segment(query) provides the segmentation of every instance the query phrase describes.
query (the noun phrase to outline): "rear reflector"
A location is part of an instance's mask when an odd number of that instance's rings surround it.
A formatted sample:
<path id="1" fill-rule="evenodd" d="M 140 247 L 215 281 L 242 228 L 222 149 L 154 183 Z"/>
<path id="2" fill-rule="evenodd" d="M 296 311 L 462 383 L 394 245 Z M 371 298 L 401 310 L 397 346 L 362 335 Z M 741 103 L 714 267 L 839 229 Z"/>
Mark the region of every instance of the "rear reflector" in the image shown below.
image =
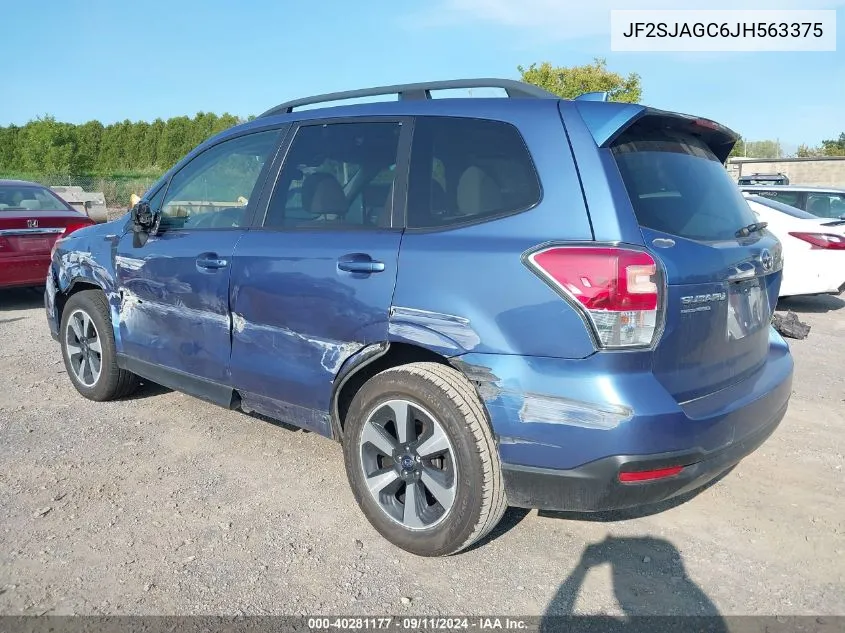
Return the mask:
<path id="1" fill-rule="evenodd" d="M 662 285 L 659 280 L 657 263 L 651 255 L 642 251 L 613 247 L 554 246 L 534 253 L 527 259 L 532 269 L 565 296 L 575 301 L 590 321 L 599 343 L 603 348 L 621 348 L 651 345 L 658 330 L 659 313 Z"/>
<path id="2" fill-rule="evenodd" d="M 845 250 L 845 237 L 831 234 L 824 234 L 800 232 L 790 232 L 789 234 L 792 236 L 809 243 L 817 248 L 837 250 Z"/>
<path id="3" fill-rule="evenodd" d="M 649 481 L 667 478 L 677 475 L 683 470 L 683 466 L 674 466 L 667 468 L 641 471 L 623 472 L 619 472 L 619 481 L 625 483 Z"/>

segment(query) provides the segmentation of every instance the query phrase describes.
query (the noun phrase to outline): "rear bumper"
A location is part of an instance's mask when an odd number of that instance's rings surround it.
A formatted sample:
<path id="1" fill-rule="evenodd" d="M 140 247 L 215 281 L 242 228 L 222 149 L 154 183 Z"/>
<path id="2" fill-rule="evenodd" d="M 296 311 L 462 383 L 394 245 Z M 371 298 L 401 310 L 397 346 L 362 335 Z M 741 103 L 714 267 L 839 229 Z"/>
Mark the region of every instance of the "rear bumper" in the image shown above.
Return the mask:
<path id="1" fill-rule="evenodd" d="M 453 359 L 453 363 L 475 382 L 491 422 L 498 445 L 510 505 L 525 507 L 577 511 L 600 511 L 655 503 L 700 487 L 720 475 L 758 447 L 774 431 L 786 413 L 792 389 L 793 362 L 787 343 L 770 327 L 768 356 L 757 372 L 737 384 L 685 403 L 678 403 L 652 373 L 649 353 L 601 354 L 578 360 L 475 354 Z M 636 483 L 619 482 L 619 471 L 650 470 L 682 466 L 682 471 L 668 478 Z"/>
<path id="2" fill-rule="evenodd" d="M 697 489 L 717 478 L 759 447 L 774 432 L 786 413 L 785 405 L 773 419 L 750 435 L 721 449 L 707 453 L 695 451 L 635 456 L 612 456 L 566 471 L 511 465 L 505 465 L 503 472 L 508 503 L 515 507 L 586 512 L 607 511 L 658 503 Z M 654 470 L 678 465 L 685 466 L 679 474 L 652 482 L 621 483 L 618 478 L 620 471 Z"/>
<path id="3" fill-rule="evenodd" d="M 780 291 L 780 297 L 817 295 L 828 294 L 839 294 L 845 285 L 845 254 L 841 251 L 820 251 L 815 250 L 802 253 L 794 259 L 790 268 L 784 268 L 784 273 Z"/>

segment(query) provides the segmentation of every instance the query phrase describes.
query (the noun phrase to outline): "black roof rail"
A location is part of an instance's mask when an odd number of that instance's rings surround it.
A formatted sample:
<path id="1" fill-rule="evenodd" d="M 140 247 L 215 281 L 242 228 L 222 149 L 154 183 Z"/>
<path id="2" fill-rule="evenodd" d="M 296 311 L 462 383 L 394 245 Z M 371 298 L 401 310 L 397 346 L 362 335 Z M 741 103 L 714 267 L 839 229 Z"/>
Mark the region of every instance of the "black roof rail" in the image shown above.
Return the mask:
<path id="1" fill-rule="evenodd" d="M 489 78 L 479 78 L 477 79 L 464 79 L 393 85 L 324 94 L 284 102 L 261 114 L 258 118 L 292 112 L 294 108 L 313 104 L 382 95 L 397 94 L 400 100 L 423 100 L 431 98 L 430 91 L 437 90 L 480 88 L 503 88 L 509 98 L 550 98 L 559 99 L 560 97 L 534 85 L 517 80 Z"/>

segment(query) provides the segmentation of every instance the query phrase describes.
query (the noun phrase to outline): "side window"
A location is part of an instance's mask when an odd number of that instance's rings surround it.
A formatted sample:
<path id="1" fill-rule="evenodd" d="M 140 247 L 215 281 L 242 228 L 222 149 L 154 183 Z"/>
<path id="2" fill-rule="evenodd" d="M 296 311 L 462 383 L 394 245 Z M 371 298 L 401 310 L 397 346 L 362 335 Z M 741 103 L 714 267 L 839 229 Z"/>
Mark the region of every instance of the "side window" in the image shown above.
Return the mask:
<path id="1" fill-rule="evenodd" d="M 264 223 L 265 227 L 286 228 L 322 228 L 389 227 L 392 207 L 393 184 L 401 125 L 396 122 L 363 122 L 304 125 L 298 130 L 290 148 L 270 201 Z"/>
<path id="2" fill-rule="evenodd" d="M 845 194 L 831 194 L 831 217 L 839 219 L 840 218 L 845 218 Z"/>
<path id="3" fill-rule="evenodd" d="M 766 196 L 779 202 L 791 206 L 798 207 L 800 194 L 798 192 L 790 191 L 778 191 L 774 192 L 765 192 L 769 195 Z"/>
<path id="4" fill-rule="evenodd" d="M 464 223 L 525 210 L 537 204 L 540 198 L 540 184 L 531 158 L 521 136 L 515 127 L 507 123 L 488 120 L 451 117 L 419 117 L 415 124 L 411 159 L 407 215 L 408 228 L 432 228 Z"/>
<path id="5" fill-rule="evenodd" d="M 806 210 L 815 216 L 827 218 L 838 218 L 845 215 L 845 194 L 813 193 L 809 193 L 807 199 L 807 205 Z"/>
<path id="6" fill-rule="evenodd" d="M 162 206 L 161 227 L 165 229 L 178 229 L 227 228 L 238 227 L 244 224 L 246 207 L 265 162 L 270 158 L 280 133 L 277 129 L 237 137 L 218 144 L 195 157 L 171 178 Z"/>

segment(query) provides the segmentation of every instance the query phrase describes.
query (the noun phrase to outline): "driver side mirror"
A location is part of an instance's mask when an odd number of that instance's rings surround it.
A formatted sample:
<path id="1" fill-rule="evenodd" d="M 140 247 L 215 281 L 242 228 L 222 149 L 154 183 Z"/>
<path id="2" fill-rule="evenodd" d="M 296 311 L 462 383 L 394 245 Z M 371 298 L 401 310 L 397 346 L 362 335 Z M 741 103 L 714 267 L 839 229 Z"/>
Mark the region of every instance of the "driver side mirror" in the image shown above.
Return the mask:
<path id="1" fill-rule="evenodd" d="M 148 202 L 140 201 L 133 206 L 131 212 L 132 221 L 138 228 L 145 232 L 149 232 L 154 228 L 158 218 L 158 214 L 152 210 Z"/>
<path id="2" fill-rule="evenodd" d="M 135 235 L 139 246 L 143 245 L 151 234 L 155 234 L 158 228 L 159 217 L 159 213 L 151 208 L 148 202 L 144 201 L 139 201 L 131 208 L 131 218 Z"/>

